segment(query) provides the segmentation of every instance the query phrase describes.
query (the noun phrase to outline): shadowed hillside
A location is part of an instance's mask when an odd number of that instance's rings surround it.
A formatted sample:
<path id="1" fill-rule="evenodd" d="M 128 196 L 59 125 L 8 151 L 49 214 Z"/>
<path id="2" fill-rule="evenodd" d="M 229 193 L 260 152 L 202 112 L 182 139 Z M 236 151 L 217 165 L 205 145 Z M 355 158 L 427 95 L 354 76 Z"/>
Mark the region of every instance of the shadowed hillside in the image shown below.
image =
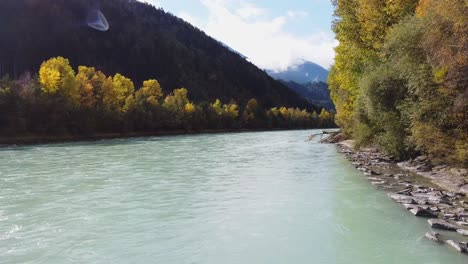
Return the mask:
<path id="1" fill-rule="evenodd" d="M 297 95 L 237 54 L 181 19 L 145 3 L 125 0 L 1 0 L 0 7 L 0 76 L 9 75 L 14 79 L 26 71 L 36 72 L 43 61 L 56 56 L 62 56 L 70 59 L 74 65 L 92 65 L 108 74 L 121 73 L 129 77 L 137 83 L 154 77 L 159 80 L 166 93 L 175 88 L 186 87 L 195 102 L 212 101 L 218 98 L 224 101 L 234 100 L 240 103 L 245 103 L 251 98 L 257 98 L 260 104 L 266 107 L 282 105 L 315 109 Z M 109 31 L 101 31 L 86 24 L 89 13 L 99 9 L 109 22 Z"/>

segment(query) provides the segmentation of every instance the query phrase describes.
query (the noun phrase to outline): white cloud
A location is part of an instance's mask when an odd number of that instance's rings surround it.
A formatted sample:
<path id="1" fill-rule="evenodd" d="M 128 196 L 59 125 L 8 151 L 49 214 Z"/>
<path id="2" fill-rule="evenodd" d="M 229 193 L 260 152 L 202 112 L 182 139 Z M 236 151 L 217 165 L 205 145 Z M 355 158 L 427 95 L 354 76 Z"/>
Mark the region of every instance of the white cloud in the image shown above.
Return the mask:
<path id="1" fill-rule="evenodd" d="M 157 0 L 147 0 L 145 1 L 141 1 L 147 3 L 148 3 L 154 6 L 159 8 L 160 7 L 162 6 L 161 2 Z"/>
<path id="2" fill-rule="evenodd" d="M 243 2 L 239 8 L 235 11 L 238 16 L 244 19 L 256 18 L 261 17 L 267 14 L 267 10 L 262 8 L 260 8 L 252 4 L 247 2 Z"/>
<path id="3" fill-rule="evenodd" d="M 287 11 L 287 16 L 291 19 L 298 19 L 307 17 L 309 14 L 308 12 L 302 11 L 298 11 L 291 10 Z"/>
<path id="4" fill-rule="evenodd" d="M 334 47 L 338 44 L 333 36 L 324 32 L 314 33 L 304 36 L 299 36 L 288 32 L 285 28 L 288 22 L 305 17 L 308 13 L 301 11 L 285 11 L 284 15 L 273 17 L 268 17 L 268 10 L 260 8 L 252 3 L 243 1 L 239 2 L 232 8 L 227 5 L 233 3 L 228 0 L 199 0 L 207 9 L 209 15 L 207 19 L 195 17 L 186 11 L 178 14 L 183 19 L 205 31 L 209 35 L 223 42 L 249 58 L 252 62 L 261 68 L 279 70 L 298 63 L 304 60 L 309 60 L 317 63 L 327 68 L 332 64 L 334 56 Z"/>

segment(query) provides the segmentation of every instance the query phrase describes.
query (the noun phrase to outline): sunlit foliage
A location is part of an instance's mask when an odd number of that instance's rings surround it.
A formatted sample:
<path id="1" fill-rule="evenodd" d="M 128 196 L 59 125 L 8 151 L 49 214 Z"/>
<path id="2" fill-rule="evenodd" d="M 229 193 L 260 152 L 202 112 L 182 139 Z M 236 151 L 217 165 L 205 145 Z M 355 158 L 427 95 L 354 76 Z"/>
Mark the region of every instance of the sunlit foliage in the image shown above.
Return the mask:
<path id="1" fill-rule="evenodd" d="M 336 1 L 336 14 L 335 31 L 340 42 L 336 50 L 336 61 L 332 69 L 329 80 L 332 96 L 337 108 L 337 122 L 349 135 L 353 135 L 359 145 L 374 144 L 397 158 L 407 158 L 420 153 L 428 155 L 436 162 L 447 162 L 467 167 L 468 123 L 468 94 L 466 85 L 467 81 L 468 49 L 468 7 L 465 0 L 378 1 L 374 0 L 352 1 Z"/>
<path id="2" fill-rule="evenodd" d="M 233 99 L 228 103 L 222 103 L 219 99 L 212 103 L 196 103 L 190 100 L 188 90 L 184 88 L 176 89 L 164 96 L 162 88 L 157 80 L 151 79 L 143 82 L 142 86 L 137 91 L 132 80 L 118 73 L 113 76 L 107 76 L 102 72 L 93 67 L 79 66 L 76 75 L 67 58 L 57 57 L 44 62 L 41 66 L 38 78 L 32 78 L 29 73 L 17 80 L 6 78 L 0 80 L 0 135 L 16 136 L 24 134 L 70 135 L 89 136 L 99 133 L 121 133 L 134 132 L 185 131 L 251 129 L 294 128 L 334 127 L 333 115 L 325 111 L 318 116 L 316 112 L 310 113 L 303 109 L 282 107 L 275 111 L 265 111 L 255 99 L 250 99 L 243 105 L 238 105 Z"/>
<path id="3" fill-rule="evenodd" d="M 154 106 L 160 103 L 160 101 L 163 97 L 163 93 L 160 85 L 158 81 L 153 79 L 152 80 L 148 80 L 143 82 L 143 86 L 136 92 L 136 99 L 139 104 L 146 106 Z"/>
<path id="4" fill-rule="evenodd" d="M 41 66 L 39 72 L 39 81 L 42 86 L 42 91 L 47 94 L 55 94 L 60 93 L 74 103 L 78 101 L 80 96 L 79 94 L 79 90 L 74 71 L 70 64 L 69 60 L 62 57 L 56 57 L 44 62 Z"/>

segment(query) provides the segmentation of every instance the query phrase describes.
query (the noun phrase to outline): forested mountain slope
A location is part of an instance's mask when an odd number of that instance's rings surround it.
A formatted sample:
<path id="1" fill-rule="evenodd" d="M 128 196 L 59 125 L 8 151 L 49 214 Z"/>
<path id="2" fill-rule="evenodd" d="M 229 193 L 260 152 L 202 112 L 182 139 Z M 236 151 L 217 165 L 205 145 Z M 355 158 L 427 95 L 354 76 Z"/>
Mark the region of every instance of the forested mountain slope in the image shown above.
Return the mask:
<path id="1" fill-rule="evenodd" d="M 284 84 L 291 89 L 303 97 L 311 103 L 318 106 L 326 109 L 327 110 L 334 110 L 335 108 L 330 96 L 330 92 L 327 84 L 323 82 L 312 82 L 301 84 L 291 80 L 289 81 L 279 80 Z"/>
<path id="2" fill-rule="evenodd" d="M 168 94 L 173 88 L 186 87 L 195 102 L 212 101 L 218 98 L 224 101 L 234 100 L 240 103 L 245 103 L 251 98 L 256 98 L 263 107 L 282 106 L 306 107 L 314 110 L 307 102 L 236 53 L 179 18 L 147 4 L 131 0 L 1 0 L 0 5 L 0 77 L 8 74 L 14 79 L 26 71 L 36 72 L 42 62 L 52 57 L 61 56 L 68 58 L 74 66 L 81 65 L 93 66 L 109 75 L 120 73 L 131 78 L 138 85 L 148 79 L 157 79 Z M 109 29 L 105 32 L 89 26 L 86 19 L 97 10 L 103 13 L 109 24 Z"/>

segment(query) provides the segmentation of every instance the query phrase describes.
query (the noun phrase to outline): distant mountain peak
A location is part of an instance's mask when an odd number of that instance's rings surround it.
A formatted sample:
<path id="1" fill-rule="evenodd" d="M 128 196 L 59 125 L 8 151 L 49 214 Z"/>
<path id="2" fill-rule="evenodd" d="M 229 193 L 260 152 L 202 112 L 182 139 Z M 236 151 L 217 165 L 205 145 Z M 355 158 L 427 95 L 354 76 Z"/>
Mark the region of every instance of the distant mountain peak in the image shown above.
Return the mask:
<path id="1" fill-rule="evenodd" d="M 269 75 L 276 79 L 279 79 L 287 81 L 293 81 L 301 84 L 313 82 L 326 82 L 328 77 L 328 70 L 315 63 L 310 61 L 302 60 L 300 63 L 290 66 L 286 70 L 282 71 L 278 71 L 270 70 L 267 71 Z"/>

